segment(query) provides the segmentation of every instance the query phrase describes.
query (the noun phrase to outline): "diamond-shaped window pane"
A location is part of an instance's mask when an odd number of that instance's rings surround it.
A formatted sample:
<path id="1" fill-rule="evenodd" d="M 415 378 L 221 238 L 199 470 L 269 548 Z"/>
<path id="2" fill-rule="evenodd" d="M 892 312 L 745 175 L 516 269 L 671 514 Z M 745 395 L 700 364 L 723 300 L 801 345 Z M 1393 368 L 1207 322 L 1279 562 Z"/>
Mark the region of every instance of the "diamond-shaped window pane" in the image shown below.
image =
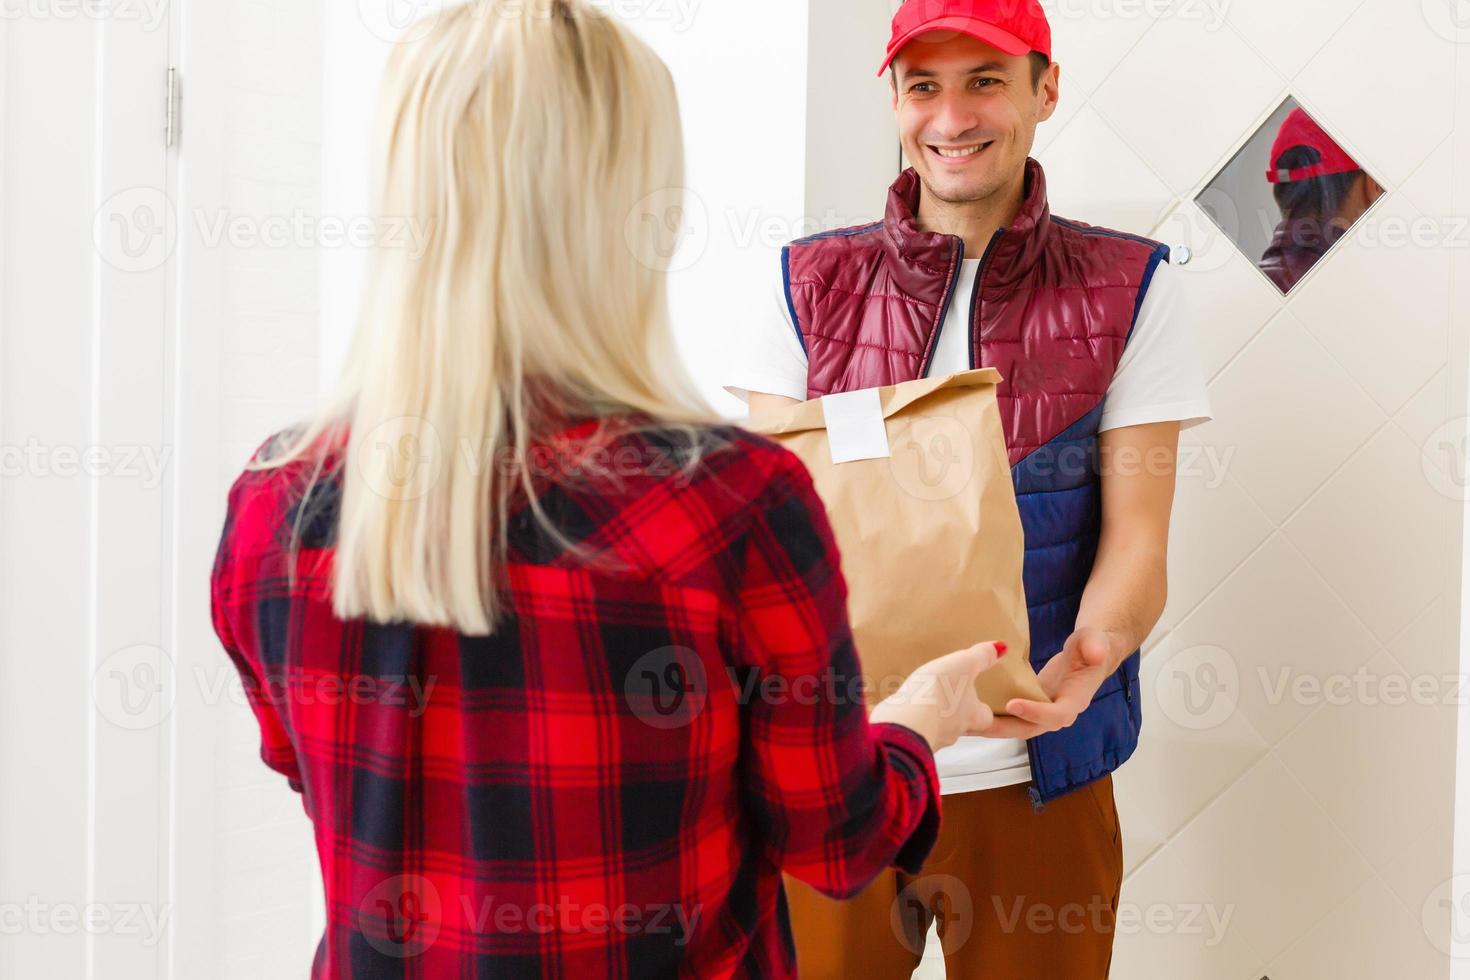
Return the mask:
<path id="1" fill-rule="evenodd" d="M 1288 98 L 1196 199 L 1200 208 L 1285 295 L 1320 261 L 1383 194 L 1382 186 L 1361 168 L 1328 131 L 1301 108 L 1294 98 Z"/>

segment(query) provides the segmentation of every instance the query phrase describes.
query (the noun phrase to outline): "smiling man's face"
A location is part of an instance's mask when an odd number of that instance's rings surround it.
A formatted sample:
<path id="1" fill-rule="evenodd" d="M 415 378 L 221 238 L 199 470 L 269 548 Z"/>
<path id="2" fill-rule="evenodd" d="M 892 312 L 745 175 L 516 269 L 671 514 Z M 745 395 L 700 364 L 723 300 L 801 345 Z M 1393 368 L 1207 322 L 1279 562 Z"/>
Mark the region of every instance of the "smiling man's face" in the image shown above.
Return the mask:
<path id="1" fill-rule="evenodd" d="M 1036 83 L 1029 56 L 1012 56 L 970 36 L 947 32 L 922 35 L 906 46 L 895 61 L 894 100 L 902 146 L 928 192 L 940 200 L 954 205 L 985 200 L 1021 180 L 1025 161 L 1033 145 L 1037 124 L 1051 117 L 1057 102 L 1058 68 L 1051 64 Z"/>

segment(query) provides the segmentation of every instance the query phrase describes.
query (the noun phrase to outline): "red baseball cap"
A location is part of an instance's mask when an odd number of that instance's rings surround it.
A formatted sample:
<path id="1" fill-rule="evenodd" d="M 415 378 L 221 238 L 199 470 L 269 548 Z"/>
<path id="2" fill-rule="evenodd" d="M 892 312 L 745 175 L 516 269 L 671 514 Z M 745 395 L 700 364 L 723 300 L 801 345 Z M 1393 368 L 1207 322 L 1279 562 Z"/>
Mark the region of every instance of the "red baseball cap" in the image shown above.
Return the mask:
<path id="1" fill-rule="evenodd" d="M 1051 30 L 1045 14 L 1038 0 L 906 0 L 893 18 L 891 39 L 878 76 L 884 74 L 901 49 L 922 34 L 939 31 L 961 33 L 981 40 L 1012 56 L 1019 56 L 1035 51 L 1051 58 Z"/>
<path id="2" fill-rule="evenodd" d="M 1271 151 L 1271 163 L 1275 169 L 1267 171 L 1267 180 L 1273 184 L 1294 182 L 1322 176 L 1354 172 L 1363 169 L 1302 108 L 1296 108 L 1288 116 L 1281 126 Z M 1294 169 L 1282 169 L 1277 166 L 1284 153 L 1295 147 L 1307 147 L 1317 151 L 1320 157 L 1319 163 Z"/>

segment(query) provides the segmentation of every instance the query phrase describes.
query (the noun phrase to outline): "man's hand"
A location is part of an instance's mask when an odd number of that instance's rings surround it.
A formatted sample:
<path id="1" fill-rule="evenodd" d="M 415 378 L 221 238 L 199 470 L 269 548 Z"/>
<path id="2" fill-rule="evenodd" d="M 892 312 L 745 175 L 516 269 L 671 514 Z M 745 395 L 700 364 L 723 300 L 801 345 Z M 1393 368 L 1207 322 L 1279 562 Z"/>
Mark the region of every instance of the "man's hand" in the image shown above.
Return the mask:
<path id="1" fill-rule="evenodd" d="M 1051 704 L 1014 698 L 1005 706 L 1011 717 L 998 717 L 979 734 L 994 738 L 1029 738 L 1070 727 L 1089 705 L 1101 685 L 1131 651 L 1126 648 L 1127 640 L 1120 635 L 1094 628 L 1082 628 L 1073 633 L 1066 641 L 1062 650 L 1046 664 L 1038 674 L 1042 687 L 1052 699 Z"/>
<path id="2" fill-rule="evenodd" d="M 1061 651 L 1038 673 L 1043 689 L 1054 699 L 1051 705 L 1014 698 L 1006 707 L 1013 717 L 1000 716 L 981 735 L 999 738 L 1028 738 L 1069 727 L 1088 706 L 1103 682 L 1144 639 L 1157 623 L 1167 596 L 1167 544 L 1175 486 L 1179 421 L 1113 428 L 1100 435 L 1103 520 L 1097 554 L 1072 633 Z"/>

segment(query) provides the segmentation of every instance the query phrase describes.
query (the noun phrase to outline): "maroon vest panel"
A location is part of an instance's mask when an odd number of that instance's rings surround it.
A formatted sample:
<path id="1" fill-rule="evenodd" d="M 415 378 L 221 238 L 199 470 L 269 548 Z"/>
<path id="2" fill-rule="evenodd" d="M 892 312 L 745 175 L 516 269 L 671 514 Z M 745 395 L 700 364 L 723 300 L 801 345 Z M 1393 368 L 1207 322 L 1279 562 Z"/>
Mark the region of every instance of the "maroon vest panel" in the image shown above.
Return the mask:
<path id="1" fill-rule="evenodd" d="M 997 390 L 1012 466 L 1086 415 L 1103 400 L 1127 341 L 1149 276 L 1166 249 L 1153 241 L 1050 217 L 1041 165 L 1028 159 L 1025 201 L 1012 226 L 995 234 L 984 256 L 969 322 L 971 326 L 971 367 L 997 367 L 1005 379 Z M 784 255 L 789 302 L 808 356 L 808 398 L 924 377 L 957 279 L 964 247 L 959 237 L 920 230 L 915 219 L 920 185 L 916 172 L 908 169 L 891 188 L 884 222 L 817 236 L 788 245 Z"/>

